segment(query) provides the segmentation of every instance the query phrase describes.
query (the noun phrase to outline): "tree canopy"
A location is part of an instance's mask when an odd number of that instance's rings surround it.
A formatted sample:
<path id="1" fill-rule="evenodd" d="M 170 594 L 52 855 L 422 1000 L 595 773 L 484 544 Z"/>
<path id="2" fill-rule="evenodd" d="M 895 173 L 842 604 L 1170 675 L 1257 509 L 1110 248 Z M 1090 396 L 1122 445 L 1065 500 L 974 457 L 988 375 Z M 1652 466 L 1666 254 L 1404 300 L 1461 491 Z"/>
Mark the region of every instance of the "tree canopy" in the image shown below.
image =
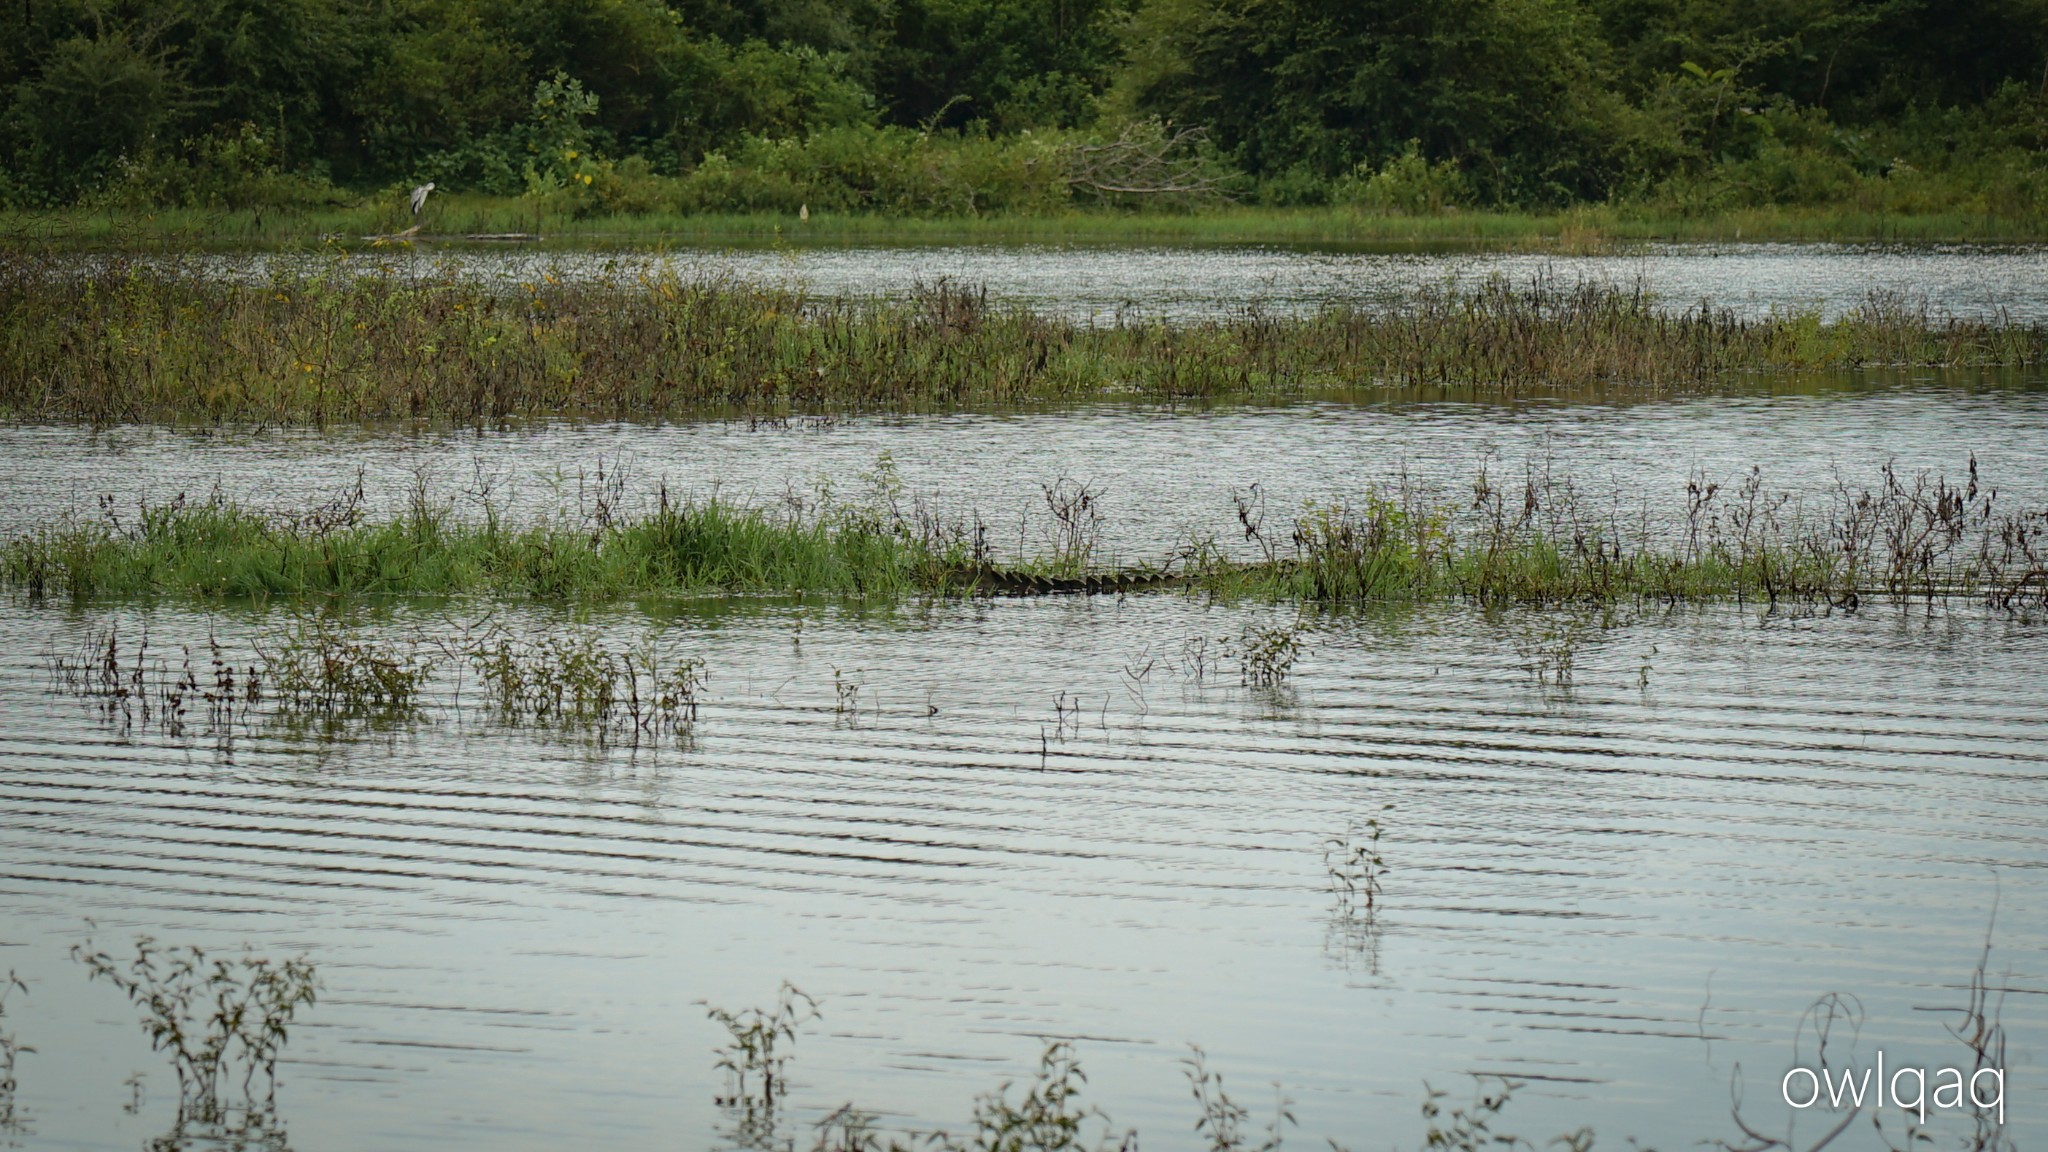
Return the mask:
<path id="1" fill-rule="evenodd" d="M 7 0 L 0 43 L 0 203 L 25 208 L 107 200 L 234 205 L 433 179 L 447 187 L 515 195 L 596 180 L 619 164 L 652 179 L 762 167 L 792 149 L 869 150 L 930 166 L 933 139 L 972 147 L 1121 138 L 1141 124 L 1191 148 L 1235 197 L 1265 200 L 1546 205 L 1682 192 L 1713 175 L 1722 193 L 1785 201 L 1909 168 L 1977 166 L 1982 180 L 2035 181 L 2048 131 L 2048 0 L 350 0 Z M 1034 153 L 1013 149 L 985 178 L 1034 170 Z M 882 178 L 870 172 L 847 200 L 880 205 Z"/>

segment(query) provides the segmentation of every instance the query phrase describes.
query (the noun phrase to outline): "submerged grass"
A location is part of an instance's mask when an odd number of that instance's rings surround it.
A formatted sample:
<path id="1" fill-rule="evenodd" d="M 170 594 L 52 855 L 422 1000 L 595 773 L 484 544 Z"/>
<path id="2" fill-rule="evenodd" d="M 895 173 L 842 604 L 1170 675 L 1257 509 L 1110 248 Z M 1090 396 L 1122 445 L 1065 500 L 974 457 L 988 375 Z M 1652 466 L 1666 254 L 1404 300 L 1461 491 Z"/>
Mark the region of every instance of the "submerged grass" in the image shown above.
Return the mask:
<path id="1" fill-rule="evenodd" d="M 1683 312 L 1663 307 L 1639 286 L 1501 281 L 1426 289 L 1382 307 L 1338 306 L 1290 318 L 1252 308 L 1227 319 L 1179 323 L 1127 320 L 1092 325 L 989 304 L 985 294 L 941 282 L 902 300 L 830 300 L 723 279 L 687 280 L 652 267 L 580 283 L 545 274 L 513 286 L 475 283 L 446 268 L 424 275 L 394 272 L 348 256 L 316 273 L 280 272 L 262 283 L 237 280 L 199 265 L 20 258 L 0 263 L 0 414 L 22 419 L 320 422 L 404 418 L 481 424 L 522 416 L 664 417 L 699 413 L 927 410 L 1116 397 L 1168 403 L 1220 399 L 1279 399 L 1336 392 L 1457 388 L 1498 397 L 1599 387 L 1627 395 L 1701 388 L 1737 375 L 1885 366 L 2018 367 L 2048 360 L 2048 328 L 1947 318 L 1900 298 L 1875 298 L 1838 320 L 1807 312 L 1749 319 L 1703 304 Z"/>
<path id="2" fill-rule="evenodd" d="M 719 593 L 786 593 L 860 597 L 1134 591 L 1171 586 L 1225 596 L 1327 604 L 1458 599 L 1483 603 L 1570 604 L 1731 599 L 1855 608 L 1865 597 L 1981 600 L 2004 609 L 2048 605 L 2048 509 L 2007 509 L 1971 463 L 1964 482 L 1880 468 L 1876 487 L 1838 486 L 1813 502 L 1769 489 L 1757 469 L 1732 488 L 1695 476 L 1674 515 L 1659 517 L 1585 499 L 1570 482 L 1532 470 L 1512 484 L 1479 472 L 1466 507 L 1452 506 L 1404 481 L 1355 503 L 1315 505 L 1273 528 L 1256 493 L 1238 499 L 1238 545 L 1226 550 L 1212 534 L 1188 540 L 1157 564 L 1093 567 L 1099 494 L 1063 483 L 1046 489 L 1054 524 L 1050 554 L 999 565 L 980 518 L 948 519 L 886 485 L 868 503 L 789 495 L 778 508 L 675 498 L 663 486 L 645 515 L 624 514 L 616 472 L 593 509 L 514 523 L 497 510 L 469 521 L 417 488 L 406 511 L 381 519 L 364 514 L 361 484 L 338 501 L 298 515 L 260 512 L 218 496 L 145 505 L 128 515 L 105 500 L 96 516 L 72 517 L 0 545 L 0 583 L 32 598 L 182 597 L 214 600 L 450 596 L 596 601 Z M 1299 642 L 1279 634 L 1242 641 L 1264 655 L 1257 674 L 1268 684 L 1284 679 Z"/>

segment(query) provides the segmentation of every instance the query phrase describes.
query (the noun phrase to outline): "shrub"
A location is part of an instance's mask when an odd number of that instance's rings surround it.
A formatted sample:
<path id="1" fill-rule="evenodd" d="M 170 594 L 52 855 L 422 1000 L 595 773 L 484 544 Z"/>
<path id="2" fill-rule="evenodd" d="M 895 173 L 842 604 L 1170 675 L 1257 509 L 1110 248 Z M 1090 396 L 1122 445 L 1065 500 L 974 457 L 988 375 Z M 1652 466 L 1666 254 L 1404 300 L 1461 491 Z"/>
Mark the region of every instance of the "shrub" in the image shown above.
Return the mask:
<path id="1" fill-rule="evenodd" d="M 1404 152 L 1375 170 L 1363 162 L 1352 173 L 1336 182 L 1332 197 L 1335 202 L 1384 212 L 1414 215 L 1435 214 L 1471 203 L 1472 191 L 1456 161 L 1446 160 L 1432 163 L 1421 154 L 1419 140 L 1410 139 Z"/>

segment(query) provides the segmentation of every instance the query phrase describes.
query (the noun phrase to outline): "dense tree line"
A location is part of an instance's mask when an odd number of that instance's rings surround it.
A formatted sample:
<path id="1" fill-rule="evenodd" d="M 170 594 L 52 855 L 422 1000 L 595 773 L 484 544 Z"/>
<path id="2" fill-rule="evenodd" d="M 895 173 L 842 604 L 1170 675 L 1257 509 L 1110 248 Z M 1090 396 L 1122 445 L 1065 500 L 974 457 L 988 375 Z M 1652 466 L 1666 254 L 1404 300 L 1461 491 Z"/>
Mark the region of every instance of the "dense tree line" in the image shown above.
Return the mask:
<path id="1" fill-rule="evenodd" d="M 2048 0 L 9 0 L 0 35 L 0 205 L 307 203 L 424 179 L 467 191 L 564 197 L 590 209 L 827 207 L 917 212 L 1040 210 L 1086 196 L 1127 202 L 1221 198 L 1274 203 L 1354 202 L 1415 212 L 1457 204 L 1547 206 L 1579 201 L 1656 200 L 1675 205 L 1821 202 L 1914 184 L 1994 212 L 2048 207 Z M 1080 179 L 1076 166 L 1125 164 L 1125 177 Z"/>

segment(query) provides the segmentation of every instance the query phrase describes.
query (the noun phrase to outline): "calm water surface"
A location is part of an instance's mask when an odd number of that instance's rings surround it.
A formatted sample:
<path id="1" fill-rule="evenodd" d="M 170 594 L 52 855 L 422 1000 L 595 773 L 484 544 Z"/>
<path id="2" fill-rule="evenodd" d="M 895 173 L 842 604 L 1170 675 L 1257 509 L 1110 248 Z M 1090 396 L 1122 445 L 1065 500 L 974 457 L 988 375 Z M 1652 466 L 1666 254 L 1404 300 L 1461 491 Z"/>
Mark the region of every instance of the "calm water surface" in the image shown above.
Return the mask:
<path id="1" fill-rule="evenodd" d="M 993 297 L 1076 318 L 1106 320 L 1121 315 L 1180 318 L 1228 316 L 1255 305 L 1277 312 L 1310 311 L 1332 303 L 1390 304 L 1419 289 L 1502 276 L 1520 284 L 1542 276 L 1568 284 L 1584 279 L 1643 285 L 1672 307 L 1690 307 L 1705 299 L 1751 316 L 1789 308 L 1838 315 L 1881 293 L 1960 316 L 2048 320 L 2048 247 L 1767 244 L 1656 244 L 1596 255 L 1459 252 L 1387 253 L 1272 246 L 1128 247 L 1065 245 L 872 247 L 684 248 L 657 255 L 562 250 L 516 251 L 433 248 L 365 251 L 358 260 L 404 273 L 434 274 L 452 266 L 461 275 L 508 282 L 533 281 L 545 274 L 600 278 L 662 265 L 686 275 L 726 275 L 833 296 L 899 295 L 943 279 L 987 287 Z M 307 266 L 302 256 L 207 257 L 222 271 L 249 274 L 279 263 Z"/>

